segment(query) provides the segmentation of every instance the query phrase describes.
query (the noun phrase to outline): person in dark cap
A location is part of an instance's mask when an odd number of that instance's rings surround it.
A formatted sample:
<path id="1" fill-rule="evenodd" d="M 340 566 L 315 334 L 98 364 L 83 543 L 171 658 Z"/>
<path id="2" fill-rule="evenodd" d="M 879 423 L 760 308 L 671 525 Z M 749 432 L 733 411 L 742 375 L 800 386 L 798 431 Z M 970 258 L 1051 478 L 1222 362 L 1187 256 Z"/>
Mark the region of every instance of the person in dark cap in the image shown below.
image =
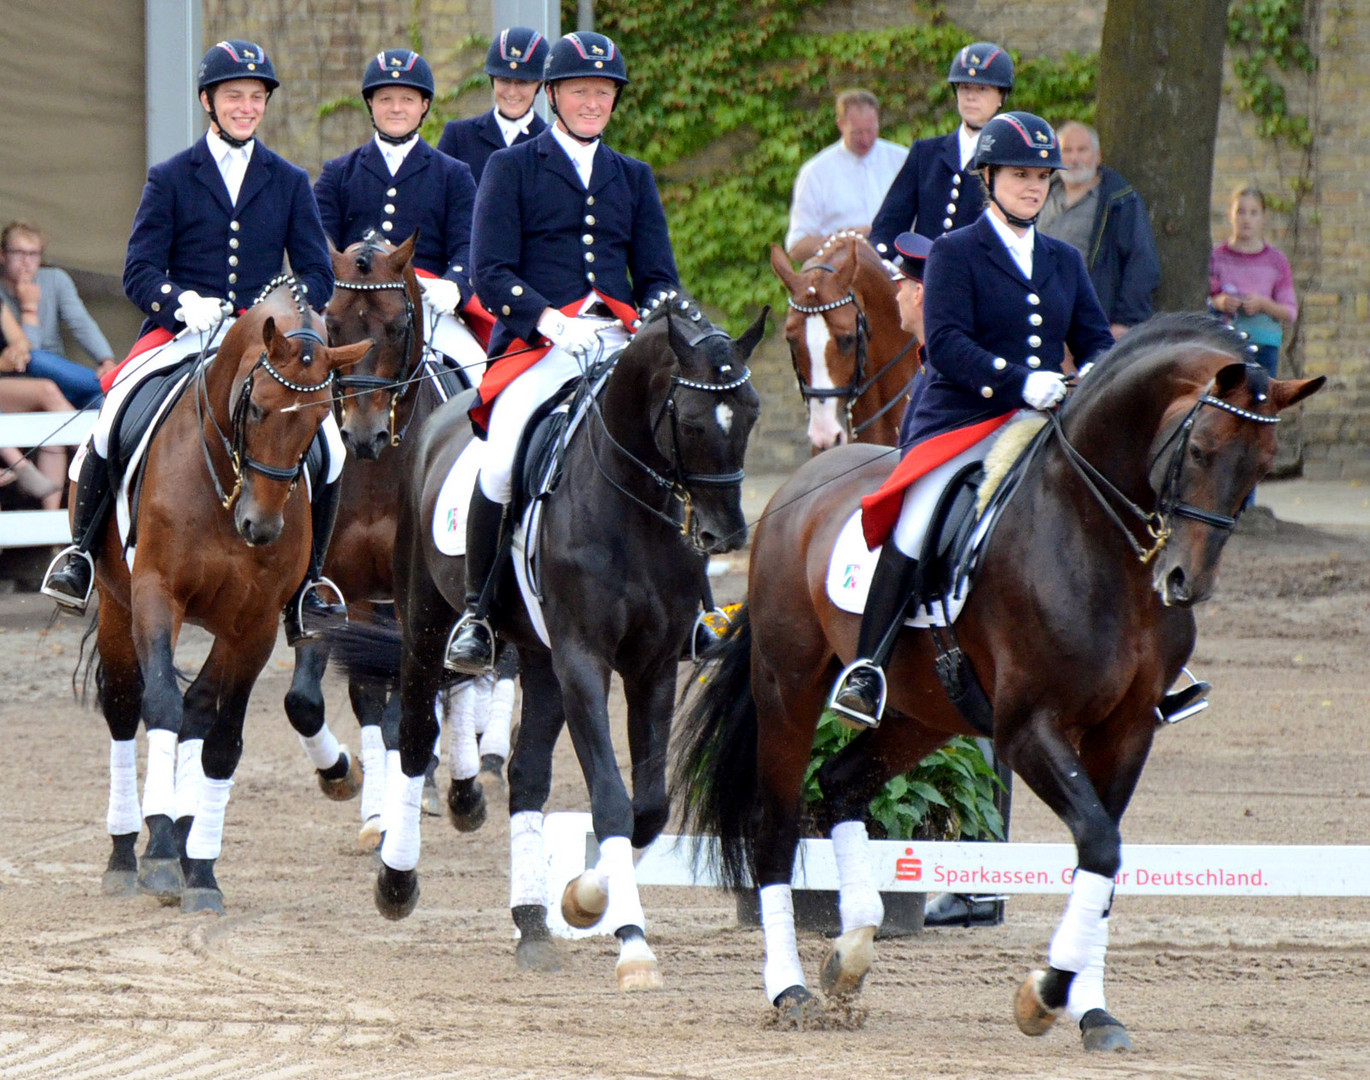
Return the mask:
<path id="1" fill-rule="evenodd" d="M 927 369 L 922 366 L 925 337 L 923 310 L 923 277 L 925 265 L 934 242 L 917 233 L 905 232 L 898 235 L 893 242 L 895 254 L 889 263 L 894 267 L 897 286 L 896 300 L 899 308 L 901 329 L 913 335 L 918 343 L 917 351 L 920 367 L 909 390 L 909 400 L 901 420 L 898 442 L 901 452 L 905 452 L 913 444 L 912 419 L 917 401 L 928 380 Z"/>

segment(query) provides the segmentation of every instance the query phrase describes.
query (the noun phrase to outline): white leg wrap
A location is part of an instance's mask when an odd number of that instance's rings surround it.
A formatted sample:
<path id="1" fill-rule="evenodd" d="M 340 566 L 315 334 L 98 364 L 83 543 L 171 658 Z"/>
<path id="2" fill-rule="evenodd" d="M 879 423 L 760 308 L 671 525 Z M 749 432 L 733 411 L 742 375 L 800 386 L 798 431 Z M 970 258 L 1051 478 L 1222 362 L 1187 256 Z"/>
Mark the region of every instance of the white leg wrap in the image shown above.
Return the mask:
<path id="1" fill-rule="evenodd" d="M 177 746 L 177 734 L 164 729 L 151 729 L 147 735 L 147 764 L 144 782 L 143 809 L 145 818 L 160 814 L 172 817 L 175 811 L 175 781 Z"/>
<path id="2" fill-rule="evenodd" d="M 1113 890 L 1113 879 L 1089 872 L 1077 870 L 1073 879 L 1072 890 L 1065 914 L 1050 943 L 1048 960 L 1055 969 L 1080 973 L 1087 965 L 1103 914 L 1109 908 Z"/>
<path id="3" fill-rule="evenodd" d="M 386 824 L 385 838 L 381 850 L 381 857 L 385 864 L 395 870 L 412 870 L 416 867 L 420 851 L 420 809 L 424 779 L 422 775 L 413 778 L 401 775 L 396 781 L 386 783 L 386 807 L 383 818 Z"/>
<path id="4" fill-rule="evenodd" d="M 765 943 L 764 983 L 767 1000 L 773 1003 L 782 992 L 792 986 L 807 986 L 798 955 L 795 930 L 792 894 L 790 884 L 768 886 L 759 890 L 760 911 Z"/>
<path id="5" fill-rule="evenodd" d="M 452 694 L 451 731 L 449 746 L 451 776 L 455 780 L 467 780 L 476 776 L 479 771 L 479 752 L 475 727 L 475 710 L 477 699 L 482 696 L 480 686 L 484 679 L 475 679 L 457 688 Z"/>
<path id="6" fill-rule="evenodd" d="M 1095 940 L 1090 949 L 1088 964 L 1073 978 L 1069 991 L 1066 1009 L 1067 1016 L 1077 1025 L 1086 1013 L 1094 1009 L 1106 1009 L 1104 986 L 1104 972 L 1109 933 L 1109 921 L 1106 917 L 1101 919 Z"/>
<path id="7" fill-rule="evenodd" d="M 299 736 L 300 742 L 316 771 L 329 769 L 338 763 L 341 747 L 326 722 L 317 734 L 310 737 Z"/>
<path id="8" fill-rule="evenodd" d="M 217 859 L 220 855 L 225 814 L 233 779 L 217 780 L 204 777 L 200 785 L 200 795 L 192 826 L 186 844 L 186 855 L 193 859 Z"/>
<path id="9" fill-rule="evenodd" d="M 491 697 L 495 683 L 494 673 L 488 673 L 472 679 L 467 685 L 471 688 L 471 699 L 472 723 L 475 734 L 479 736 L 483 733 L 487 726 Z"/>
<path id="10" fill-rule="evenodd" d="M 625 837 L 607 837 L 600 843 L 600 856 L 596 868 L 608 882 L 608 904 L 601 925 L 604 930 L 614 932 L 625 926 L 636 926 L 646 930 L 645 914 L 641 905 L 635 875 L 630 838 Z"/>
<path id="11" fill-rule="evenodd" d="M 204 779 L 201 756 L 203 744 L 203 739 L 184 740 L 178 744 L 178 752 L 175 794 L 175 819 L 196 815 L 200 794 L 200 786 Z"/>
<path id="12" fill-rule="evenodd" d="M 536 811 L 522 811 L 510 817 L 510 908 L 528 905 L 548 906 L 546 867 L 543 844 L 543 813 Z"/>
<path id="13" fill-rule="evenodd" d="M 403 773 L 400 762 L 400 751 L 386 749 L 385 754 L 383 796 L 381 806 L 382 830 L 389 830 L 391 823 L 389 817 L 391 810 L 400 805 L 396 800 L 400 787 L 408 778 Z M 401 867 L 393 867 L 397 869 L 404 869 Z M 418 779 L 422 782 L 422 775 Z"/>
<path id="14" fill-rule="evenodd" d="M 504 759 L 509 758 L 511 725 L 515 702 L 516 682 L 513 678 L 499 679 L 494 685 L 489 706 L 485 714 L 485 726 L 480 739 L 480 755 L 494 755 Z"/>
<path id="15" fill-rule="evenodd" d="M 363 822 L 382 813 L 385 785 L 386 753 L 381 728 L 377 725 L 365 725 L 360 728 L 360 749 L 363 772 L 363 783 L 360 801 L 360 815 Z"/>
<path id="16" fill-rule="evenodd" d="M 142 824 L 137 783 L 136 739 L 119 741 L 110 740 L 110 778 L 109 799 L 106 822 L 109 834 L 114 836 L 140 832 Z"/>
<path id="17" fill-rule="evenodd" d="M 864 821 L 845 821 L 832 828 L 831 835 L 839 880 L 839 906 L 843 933 L 865 926 L 879 927 L 883 919 L 883 904 L 876 886 L 870 860 L 868 834 Z"/>

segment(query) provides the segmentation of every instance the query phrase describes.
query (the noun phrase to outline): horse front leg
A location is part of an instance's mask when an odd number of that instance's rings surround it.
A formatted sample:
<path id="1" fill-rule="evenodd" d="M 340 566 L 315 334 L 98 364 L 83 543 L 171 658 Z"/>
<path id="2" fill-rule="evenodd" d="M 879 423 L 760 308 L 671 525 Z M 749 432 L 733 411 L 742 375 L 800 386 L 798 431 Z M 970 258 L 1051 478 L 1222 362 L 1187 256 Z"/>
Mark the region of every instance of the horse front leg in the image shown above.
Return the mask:
<path id="1" fill-rule="evenodd" d="M 644 849 L 658 837 L 666 825 L 670 811 L 666 780 L 667 748 L 674 705 L 678 659 L 672 655 L 655 670 L 631 673 L 623 681 L 628 710 L 627 729 L 632 767 L 634 821 L 632 839 L 633 848 Z"/>
<path id="2" fill-rule="evenodd" d="M 189 914 L 204 911 L 224 915 L 223 895 L 215 875 L 215 864 L 221 852 L 223 827 L 234 773 L 242 755 L 244 719 L 252 687 L 269 658 L 275 643 L 275 619 L 270 620 L 269 631 L 250 639 L 227 642 L 222 638 L 216 639 L 197 681 L 214 688 L 217 706 L 200 754 L 203 769 L 195 815 L 185 845 L 188 868 L 181 912 Z"/>
<path id="3" fill-rule="evenodd" d="M 558 641 L 551 659 L 562 690 L 568 727 L 590 793 L 592 818 L 600 850 L 598 864 L 568 884 L 562 898 L 563 914 L 570 925 L 584 927 L 600 924 L 615 935 L 621 945 L 615 973 L 619 990 L 658 989 L 663 984 L 656 959 L 645 939 L 645 917 L 638 892 L 632 854 L 633 808 L 615 759 L 607 704 L 610 666 L 579 641 Z"/>
<path id="4" fill-rule="evenodd" d="M 362 765 L 360 815 L 362 823 L 358 836 L 358 848 L 364 852 L 374 851 L 382 841 L 384 834 L 385 793 L 389 782 L 399 782 L 399 733 L 401 708 L 398 694 L 387 695 L 385 688 L 349 676 L 348 685 L 349 701 L 359 725 Z"/>
<path id="5" fill-rule="evenodd" d="M 339 742 L 327 723 L 322 681 L 329 660 L 330 645 L 324 640 L 308 640 L 295 649 L 294 674 L 284 700 L 286 714 L 315 770 L 319 786 L 324 796 L 334 801 L 346 801 L 358 796 L 363 781 L 362 762 Z"/>
<path id="6" fill-rule="evenodd" d="M 110 733 L 110 778 L 106 826 L 111 838 L 112 847 L 102 881 L 102 891 L 108 896 L 132 896 L 136 890 L 138 867 L 136 844 L 142 825 L 137 776 L 136 737 L 140 718 L 143 683 L 136 655 L 132 644 L 129 612 L 103 591 L 98 609 L 97 645 L 100 661 L 99 703 Z"/>

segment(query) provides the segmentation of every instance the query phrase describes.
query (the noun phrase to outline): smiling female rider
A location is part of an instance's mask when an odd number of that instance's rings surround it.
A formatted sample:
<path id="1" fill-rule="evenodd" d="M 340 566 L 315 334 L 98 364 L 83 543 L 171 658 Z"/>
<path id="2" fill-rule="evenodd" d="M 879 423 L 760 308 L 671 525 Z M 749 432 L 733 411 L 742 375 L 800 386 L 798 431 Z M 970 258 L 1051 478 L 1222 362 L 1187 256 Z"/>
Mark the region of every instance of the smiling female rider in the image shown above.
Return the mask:
<path id="1" fill-rule="evenodd" d="M 511 501 L 513 462 L 523 427 L 536 408 L 592 359 L 626 343 L 638 309 L 679 286 L 666 220 L 650 166 L 606 147 L 599 139 L 628 80 L 623 56 L 609 37 L 578 31 L 561 38 L 550 51 L 544 73 L 545 90 L 557 122 L 537 137 L 491 155 L 478 191 L 472 244 L 476 288 L 498 319 L 490 344 L 491 361 L 471 417 L 486 428 L 486 447 L 468 515 L 466 557 L 467 606 L 447 649 L 446 667 L 461 673 L 481 675 L 494 664 L 495 642 L 489 618 L 505 505 Z"/>
<path id="2" fill-rule="evenodd" d="M 915 579 L 917 547 L 947 480 L 969 462 L 983 460 L 999 428 L 1021 409 L 1050 410 L 1060 403 L 1067 390 L 1062 368 L 1066 346 L 1081 369 L 1115 343 L 1079 252 L 1070 245 L 1037 233 L 1033 225 L 1043 205 L 1053 171 L 1062 167 L 1058 140 L 1048 123 L 1030 113 L 1008 112 L 988 120 L 981 133 L 974 161 L 991 203 L 974 224 L 951 232 L 935 241 L 924 272 L 924 310 L 929 381 L 914 411 L 913 447 L 883 487 L 863 502 L 865 536 L 872 547 L 883 543 L 861 625 L 856 660 L 839 676 L 831 706 L 860 726 L 878 725 L 885 698 L 885 668 Z"/>
<path id="3" fill-rule="evenodd" d="M 111 426 L 123 403 L 147 377 L 215 344 L 233 323 L 232 311 L 248 306 L 280 271 L 286 256 L 312 307 L 321 311 L 333 291 L 333 273 L 324 233 L 306 172 L 264 147 L 255 135 L 278 81 L 266 51 L 252 41 L 224 40 L 209 48 L 198 68 L 198 95 L 211 127 L 189 148 L 150 169 L 129 240 L 123 280 L 126 295 L 147 315 L 135 353 L 117 371 L 91 435 L 72 465 L 78 482 L 73 515 L 73 545 L 58 553 L 41 588 L 65 609 L 83 613 L 90 596 L 94 570 L 92 554 L 114 502 L 106 459 Z M 329 451 L 328 474 L 312 498 L 313 542 L 307 576 L 286 610 L 287 637 L 292 644 L 306 635 L 302 615 L 325 616 L 337 613 L 317 595 L 320 571 L 337 510 L 337 482 L 345 453 L 331 412 L 323 427 Z"/>

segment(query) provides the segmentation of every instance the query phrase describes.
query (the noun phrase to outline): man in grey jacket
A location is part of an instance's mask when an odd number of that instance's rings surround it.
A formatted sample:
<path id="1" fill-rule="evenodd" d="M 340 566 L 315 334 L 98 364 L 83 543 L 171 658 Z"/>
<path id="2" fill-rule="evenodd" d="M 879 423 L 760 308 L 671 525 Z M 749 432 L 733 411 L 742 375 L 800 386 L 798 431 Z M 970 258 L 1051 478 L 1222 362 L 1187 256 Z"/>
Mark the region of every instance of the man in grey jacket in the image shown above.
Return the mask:
<path id="1" fill-rule="evenodd" d="M 1057 130 L 1064 168 L 1054 179 L 1037 226 L 1045 234 L 1070 243 L 1080 250 L 1115 339 L 1152 315 L 1152 295 L 1160 280 L 1160 268 L 1146 206 L 1131 184 L 1113 170 L 1101 164 L 1097 131 L 1079 121 L 1066 121 Z"/>

